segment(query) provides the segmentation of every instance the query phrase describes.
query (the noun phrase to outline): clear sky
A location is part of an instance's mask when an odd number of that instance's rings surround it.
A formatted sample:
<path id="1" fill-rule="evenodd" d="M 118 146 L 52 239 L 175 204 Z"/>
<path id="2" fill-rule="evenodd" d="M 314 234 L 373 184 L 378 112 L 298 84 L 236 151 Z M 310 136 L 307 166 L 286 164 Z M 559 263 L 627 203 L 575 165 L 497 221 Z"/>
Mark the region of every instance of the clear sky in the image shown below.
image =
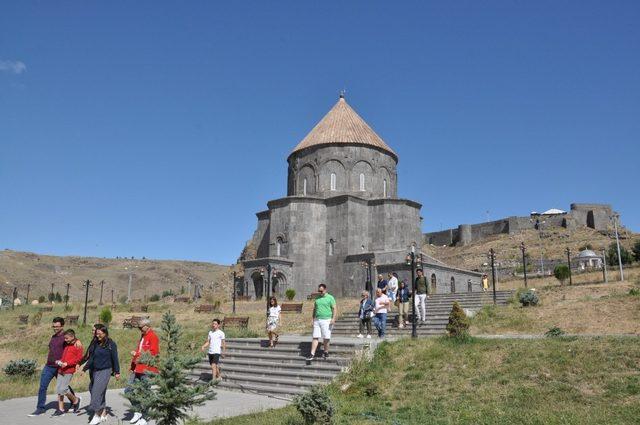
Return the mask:
<path id="1" fill-rule="evenodd" d="M 257 225 L 255 213 L 266 208 L 266 201 L 286 195 L 287 155 L 336 101 L 339 90 L 345 88 L 347 100 L 399 155 L 399 196 L 422 202 L 425 231 L 554 208 L 568 209 L 571 202 L 610 202 L 630 229 L 640 230 L 640 24 L 640 1 L 457 1 L 453 2 L 303 1 L 143 1 L 1 1 L 0 7 L 0 247 L 61 255 L 126 256 L 201 260 L 232 264 Z"/>

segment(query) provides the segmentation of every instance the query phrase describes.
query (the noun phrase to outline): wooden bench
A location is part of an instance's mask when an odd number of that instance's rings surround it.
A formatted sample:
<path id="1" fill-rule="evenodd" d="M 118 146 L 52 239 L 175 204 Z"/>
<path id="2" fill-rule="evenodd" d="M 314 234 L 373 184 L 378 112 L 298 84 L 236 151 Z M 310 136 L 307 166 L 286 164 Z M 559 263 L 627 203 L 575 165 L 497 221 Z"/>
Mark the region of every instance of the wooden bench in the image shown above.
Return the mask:
<path id="1" fill-rule="evenodd" d="M 312 292 L 307 298 L 307 300 L 314 300 L 320 297 L 320 293 L 318 292 Z"/>
<path id="2" fill-rule="evenodd" d="M 250 317 L 226 317 L 223 319 L 222 326 L 223 330 L 226 326 L 240 328 L 248 328 L 249 318 Z"/>
<path id="3" fill-rule="evenodd" d="M 29 315 L 19 315 L 18 318 L 18 323 L 21 324 L 27 324 L 28 322 Z"/>
<path id="4" fill-rule="evenodd" d="M 39 308 L 39 310 L 42 312 L 52 312 L 53 308 L 53 306 L 44 306 Z"/>
<path id="5" fill-rule="evenodd" d="M 129 318 L 126 318 L 123 322 L 123 328 L 137 328 L 139 323 L 142 319 L 147 319 L 150 317 L 148 316 L 133 316 Z"/>
<path id="6" fill-rule="evenodd" d="M 302 313 L 303 305 L 303 303 L 284 303 L 282 304 L 281 305 L 281 312 L 284 313 Z"/>
<path id="7" fill-rule="evenodd" d="M 77 315 L 70 315 L 65 317 L 65 324 L 68 325 L 73 325 L 78 323 L 79 316 Z"/>
<path id="8" fill-rule="evenodd" d="M 203 304 L 195 307 L 194 311 L 198 313 L 202 312 L 206 312 L 209 313 L 215 311 L 214 306 L 210 304 Z"/>

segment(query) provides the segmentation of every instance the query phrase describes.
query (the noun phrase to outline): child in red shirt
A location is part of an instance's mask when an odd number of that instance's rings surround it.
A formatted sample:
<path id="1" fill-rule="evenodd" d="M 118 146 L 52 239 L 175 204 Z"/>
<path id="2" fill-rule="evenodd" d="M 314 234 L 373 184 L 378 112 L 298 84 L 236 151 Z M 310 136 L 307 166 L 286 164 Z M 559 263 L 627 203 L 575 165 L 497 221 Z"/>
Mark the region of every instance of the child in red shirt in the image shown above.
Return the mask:
<path id="1" fill-rule="evenodd" d="M 74 330 L 68 329 L 64 334 L 65 345 L 61 359 L 57 361 L 58 369 L 56 391 L 58 395 L 58 409 L 53 416 L 61 416 L 65 414 L 64 405 L 64 397 L 66 396 L 72 404 L 74 413 L 78 412 L 81 401 L 81 397 L 74 395 L 70 390 L 69 385 L 76 370 L 76 367 L 83 357 L 82 346 L 76 338 Z"/>

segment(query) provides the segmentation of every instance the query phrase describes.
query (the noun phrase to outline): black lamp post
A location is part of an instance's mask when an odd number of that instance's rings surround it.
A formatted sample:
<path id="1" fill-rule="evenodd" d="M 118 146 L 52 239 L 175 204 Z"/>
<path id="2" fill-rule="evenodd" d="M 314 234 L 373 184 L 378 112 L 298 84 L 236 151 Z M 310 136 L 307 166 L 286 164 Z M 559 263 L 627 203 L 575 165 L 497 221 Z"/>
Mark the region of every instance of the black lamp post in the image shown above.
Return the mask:
<path id="1" fill-rule="evenodd" d="M 84 309 L 83 322 L 83 326 L 86 326 L 87 310 L 88 296 L 89 288 L 93 286 L 90 280 L 86 280 L 81 287 L 85 288 L 85 298 Z"/>
<path id="2" fill-rule="evenodd" d="M 67 283 L 66 286 L 65 304 L 65 309 L 68 306 L 69 296 L 70 283 Z"/>
<path id="3" fill-rule="evenodd" d="M 232 303 L 232 312 L 235 316 L 236 312 L 236 292 L 237 276 L 237 272 L 235 271 L 233 272 L 233 276 Z"/>
<path id="4" fill-rule="evenodd" d="M 527 287 L 527 265 L 525 251 L 526 253 L 526 248 L 524 242 L 522 242 L 520 247 L 522 252 L 523 271 L 524 273 L 524 285 L 526 289 Z"/>
<path id="5" fill-rule="evenodd" d="M 572 278 L 571 267 L 571 263 L 570 256 L 571 252 L 570 248 L 567 247 L 565 251 L 566 251 L 567 257 L 567 262 L 569 273 L 569 277 L 570 283 L 568 284 L 572 285 Z"/>
<path id="6" fill-rule="evenodd" d="M 99 305 L 103 305 L 103 289 L 105 282 L 104 280 L 101 280 L 100 285 L 100 296 Z"/>
<path id="7" fill-rule="evenodd" d="M 372 273 L 372 262 L 370 258 L 364 260 L 361 264 L 362 267 L 366 269 L 366 273 L 365 290 L 369 291 L 371 301 L 372 299 L 373 301 L 373 296 Z"/>
<path id="8" fill-rule="evenodd" d="M 493 298 L 494 306 L 497 302 L 496 297 L 496 287 L 495 266 L 495 252 L 493 248 L 491 248 L 490 250 L 490 254 L 492 273 L 492 278 L 493 294 Z"/>
<path id="9" fill-rule="evenodd" d="M 417 260 L 414 249 L 412 246 L 412 250 L 407 254 L 406 259 L 406 263 L 411 269 L 412 295 L 412 338 L 417 338 L 417 326 L 416 303 L 416 276 L 415 278 L 416 260 L 420 262 L 419 257 Z"/>

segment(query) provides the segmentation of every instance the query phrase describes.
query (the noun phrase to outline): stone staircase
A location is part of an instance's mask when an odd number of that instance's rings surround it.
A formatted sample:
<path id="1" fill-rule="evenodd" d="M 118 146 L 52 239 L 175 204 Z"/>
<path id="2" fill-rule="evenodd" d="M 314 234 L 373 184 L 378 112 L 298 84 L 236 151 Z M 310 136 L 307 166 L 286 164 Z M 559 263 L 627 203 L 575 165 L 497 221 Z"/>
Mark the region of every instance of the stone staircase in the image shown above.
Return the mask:
<path id="1" fill-rule="evenodd" d="M 268 340 L 257 338 L 227 339 L 226 355 L 221 364 L 222 380 L 217 384 L 218 388 L 270 395 L 276 397 L 290 399 L 307 391 L 311 386 L 328 383 L 348 366 L 356 355 L 368 355 L 375 342 L 358 340 L 354 338 L 336 338 L 331 340 L 329 359 L 324 360 L 319 358 L 309 363 L 305 358 L 310 352 L 311 338 L 307 336 L 281 336 L 276 348 L 268 348 Z M 191 371 L 191 380 L 211 381 L 211 371 L 208 361 L 204 360 Z M 323 353 L 321 344 L 316 353 L 316 358 Z"/>
<path id="2" fill-rule="evenodd" d="M 477 311 L 485 305 L 493 304 L 493 297 L 492 292 L 474 292 L 470 293 L 444 294 L 433 295 L 427 301 L 426 307 L 427 319 L 425 323 L 418 323 L 417 330 L 418 336 L 426 336 L 441 335 L 446 332 L 446 327 L 453 302 L 457 301 L 463 309 Z M 333 329 L 333 335 L 348 336 L 355 336 L 359 334 L 357 312 L 346 312 L 336 322 Z M 387 318 L 386 335 L 392 337 L 411 336 L 411 325 L 399 329 L 397 325 L 397 307 L 393 306 Z M 497 305 L 505 305 L 514 291 L 496 291 Z M 378 334 L 372 323 L 374 337 Z M 409 320 L 413 317 L 409 314 Z"/>

